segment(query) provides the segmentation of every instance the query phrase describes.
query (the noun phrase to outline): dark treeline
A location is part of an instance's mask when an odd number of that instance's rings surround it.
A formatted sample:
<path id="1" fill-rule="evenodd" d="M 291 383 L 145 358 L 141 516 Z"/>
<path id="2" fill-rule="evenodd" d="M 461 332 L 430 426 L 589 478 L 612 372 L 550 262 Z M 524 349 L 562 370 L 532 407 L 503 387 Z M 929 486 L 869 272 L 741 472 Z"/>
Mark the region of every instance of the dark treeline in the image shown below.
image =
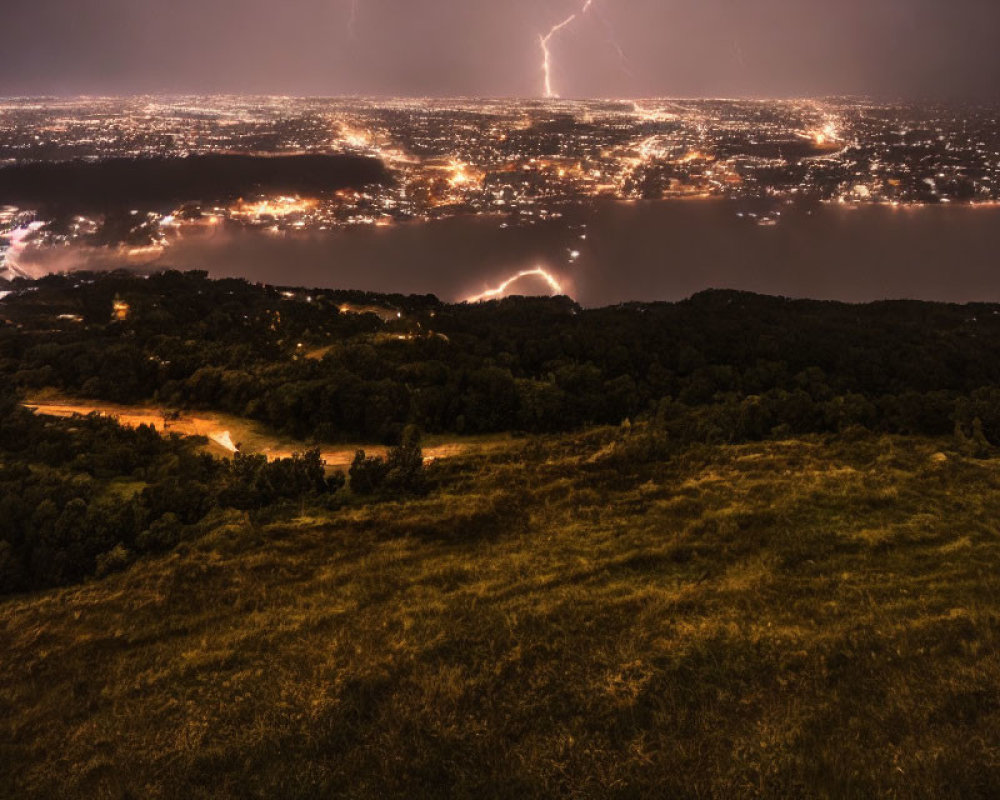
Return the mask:
<path id="1" fill-rule="evenodd" d="M 950 434 L 958 422 L 970 431 L 977 418 L 987 440 L 1000 444 L 1000 307 L 984 304 L 962 306 L 903 301 L 858 305 L 782 299 L 728 291 L 708 291 L 680 303 L 634 304 L 586 311 L 565 298 L 539 299 L 516 298 L 480 305 L 445 305 L 430 297 L 385 296 L 318 290 L 281 291 L 236 280 L 211 281 L 202 273 L 169 272 L 145 279 L 123 274 L 49 277 L 35 283 L 15 282 L 16 293 L 0 303 L 0 313 L 10 321 L 0 329 L 0 372 L 25 389 L 51 386 L 77 395 L 119 402 L 155 401 L 168 406 L 217 409 L 252 418 L 299 438 L 396 441 L 409 423 L 427 432 L 470 434 L 503 431 L 555 432 L 637 418 L 678 417 L 678 409 L 727 408 L 742 420 L 717 425 L 717 436 L 742 438 L 838 429 L 857 424 L 892 433 Z M 126 320 L 111 322 L 111 305 L 116 296 L 131 306 Z M 66 314 L 82 317 L 82 323 L 57 319 Z"/>
<path id="2" fill-rule="evenodd" d="M 0 202 L 30 207 L 56 208 L 64 212 L 87 212 L 137 206 L 162 207 L 193 200 L 206 202 L 223 201 L 256 193 L 296 193 L 309 194 L 390 182 L 392 177 L 378 159 L 348 155 L 296 155 L 275 157 L 228 154 L 210 154 L 176 158 L 120 158 L 92 161 L 32 162 L 0 168 Z"/>

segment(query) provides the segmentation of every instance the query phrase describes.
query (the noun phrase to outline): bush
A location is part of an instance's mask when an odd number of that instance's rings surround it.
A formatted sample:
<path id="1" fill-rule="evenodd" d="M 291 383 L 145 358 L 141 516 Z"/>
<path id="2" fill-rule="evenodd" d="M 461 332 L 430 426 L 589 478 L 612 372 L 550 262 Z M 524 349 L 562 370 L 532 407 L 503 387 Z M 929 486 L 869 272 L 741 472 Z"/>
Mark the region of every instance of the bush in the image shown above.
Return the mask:
<path id="1" fill-rule="evenodd" d="M 357 494 L 364 495 L 372 494 L 380 489 L 383 485 L 389 469 L 384 460 L 378 457 L 368 457 L 363 449 L 356 452 L 349 471 L 349 484 L 352 491 Z"/>
<path id="2" fill-rule="evenodd" d="M 149 529 L 139 534 L 136 541 L 137 546 L 140 550 L 148 552 L 161 552 L 171 549 L 179 543 L 183 527 L 177 516 L 172 513 L 166 513 L 151 524 Z"/>
<path id="3" fill-rule="evenodd" d="M 399 445 L 390 449 L 385 460 L 379 457 L 368 457 L 364 450 L 358 450 L 352 463 L 349 474 L 351 490 L 360 495 L 370 495 L 382 490 L 397 493 L 419 493 L 426 489 L 423 454 L 420 444 L 420 433 L 416 426 L 408 426 L 404 431 Z"/>
<path id="4" fill-rule="evenodd" d="M 321 494 L 341 488 L 344 478 L 327 480 L 325 476 L 325 465 L 318 450 L 314 449 L 302 454 L 294 454 L 291 458 L 277 459 L 269 463 L 264 455 L 236 453 L 229 465 L 224 488 L 218 497 L 221 504 L 244 510 L 258 509 L 281 500 L 297 499 L 308 494 Z"/>
<path id="5" fill-rule="evenodd" d="M 131 561 L 131 555 L 122 543 L 118 543 L 112 550 L 98 556 L 96 560 L 96 573 L 97 577 L 103 577 L 112 573 L 120 571 L 126 568 Z"/>
<path id="6" fill-rule="evenodd" d="M 386 486 L 391 490 L 398 492 L 412 492 L 417 493 L 425 490 L 424 463 L 422 449 L 420 445 L 421 435 L 416 426 L 408 426 L 403 433 L 400 445 L 390 449 L 387 458 L 387 465 Z"/>

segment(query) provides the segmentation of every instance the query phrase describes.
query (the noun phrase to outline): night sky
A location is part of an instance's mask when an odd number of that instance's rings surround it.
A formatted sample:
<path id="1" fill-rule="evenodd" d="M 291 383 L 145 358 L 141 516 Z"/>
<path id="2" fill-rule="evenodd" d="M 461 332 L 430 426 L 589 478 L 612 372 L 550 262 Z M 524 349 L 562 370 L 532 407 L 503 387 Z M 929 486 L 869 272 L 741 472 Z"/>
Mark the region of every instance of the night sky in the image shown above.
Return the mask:
<path id="1" fill-rule="evenodd" d="M 0 63 L 0 95 L 238 92 L 320 95 L 536 96 L 543 90 L 538 35 L 583 6 L 581 0 L 359 0 L 351 35 L 352 0 L 34 0 L 4 3 Z M 1000 1 L 983 0 L 597 0 L 591 10 L 553 38 L 554 85 L 566 97 L 706 96 L 751 97 L 862 94 L 880 98 L 1000 100 Z"/>

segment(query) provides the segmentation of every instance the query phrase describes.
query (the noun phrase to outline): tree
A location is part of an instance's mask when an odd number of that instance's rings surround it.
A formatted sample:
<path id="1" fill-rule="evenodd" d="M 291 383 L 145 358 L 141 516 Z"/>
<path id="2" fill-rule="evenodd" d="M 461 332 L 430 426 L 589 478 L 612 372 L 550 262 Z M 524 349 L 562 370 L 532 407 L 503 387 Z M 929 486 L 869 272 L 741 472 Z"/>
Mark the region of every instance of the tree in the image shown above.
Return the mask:
<path id="1" fill-rule="evenodd" d="M 424 462 L 422 450 L 420 445 L 421 437 L 419 429 L 413 425 L 409 425 L 404 431 L 399 445 L 390 449 L 386 462 L 387 472 L 385 481 L 388 488 L 400 492 L 419 492 L 424 490 L 425 486 L 424 472 L 423 468 Z"/>

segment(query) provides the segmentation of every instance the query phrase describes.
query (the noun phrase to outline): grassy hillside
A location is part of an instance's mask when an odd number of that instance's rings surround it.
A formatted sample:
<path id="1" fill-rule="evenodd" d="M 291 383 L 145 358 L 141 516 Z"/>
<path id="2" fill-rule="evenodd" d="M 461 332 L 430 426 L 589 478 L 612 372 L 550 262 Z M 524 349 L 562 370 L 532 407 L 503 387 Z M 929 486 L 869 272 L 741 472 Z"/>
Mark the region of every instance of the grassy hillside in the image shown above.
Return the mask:
<path id="1" fill-rule="evenodd" d="M 998 797 L 1000 785 L 1000 461 L 962 457 L 949 441 L 864 435 L 697 448 L 668 462 L 632 463 L 614 443 L 623 433 L 606 429 L 571 438 L 533 439 L 503 449 L 433 465 L 427 498 L 356 505 L 331 513 L 304 507 L 288 518 L 219 517 L 203 537 L 99 582 L 0 601 L 0 795 L 11 797 L 205 798 L 346 796 L 351 797 Z"/>

